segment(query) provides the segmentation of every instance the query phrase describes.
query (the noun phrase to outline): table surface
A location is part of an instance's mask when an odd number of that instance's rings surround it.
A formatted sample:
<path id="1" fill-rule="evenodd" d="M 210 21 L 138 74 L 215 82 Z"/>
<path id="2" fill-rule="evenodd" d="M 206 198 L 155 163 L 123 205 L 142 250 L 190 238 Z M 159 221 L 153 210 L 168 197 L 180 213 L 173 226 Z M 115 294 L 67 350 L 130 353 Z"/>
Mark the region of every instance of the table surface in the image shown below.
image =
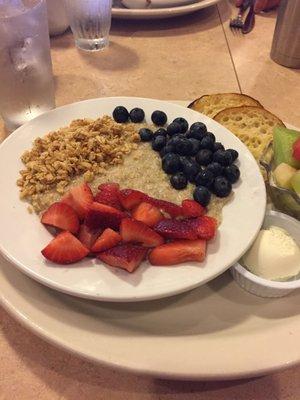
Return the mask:
<path id="1" fill-rule="evenodd" d="M 135 96 L 171 99 L 190 100 L 207 93 L 230 92 L 243 92 L 256 98 L 268 109 L 283 120 L 300 127 L 299 105 L 300 101 L 300 70 L 287 69 L 274 63 L 269 56 L 276 15 L 275 11 L 257 16 L 255 30 L 247 36 L 232 33 L 228 27 L 228 20 L 236 11 L 231 4 L 224 0 L 219 4 L 191 15 L 163 21 L 113 21 L 110 48 L 104 52 L 90 54 L 76 50 L 70 32 L 51 40 L 52 57 L 55 80 L 57 106 L 90 98 L 106 96 Z M 199 400 L 204 399 L 219 400 L 223 399 L 254 400 L 298 400 L 300 395 L 300 366 L 273 375 L 255 379 L 225 382 L 176 382 L 140 377 L 107 369 L 91 364 L 52 346 L 24 329 L 0 307 L 0 400 L 37 400 L 116 399 Z M 5 137 L 4 125 L 0 122 L 0 140 Z"/>

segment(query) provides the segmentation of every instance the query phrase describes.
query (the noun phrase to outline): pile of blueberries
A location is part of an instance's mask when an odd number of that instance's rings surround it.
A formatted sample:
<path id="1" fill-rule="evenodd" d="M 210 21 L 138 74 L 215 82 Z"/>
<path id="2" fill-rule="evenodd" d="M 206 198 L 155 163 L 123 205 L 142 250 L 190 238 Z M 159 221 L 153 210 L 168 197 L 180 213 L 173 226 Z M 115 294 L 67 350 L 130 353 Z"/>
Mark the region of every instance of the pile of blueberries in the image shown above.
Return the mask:
<path id="1" fill-rule="evenodd" d="M 154 131 L 148 128 L 144 128 L 140 129 L 139 134 L 142 142 L 150 142 L 153 150 L 159 152 L 162 162 L 162 168 L 166 173 L 170 175 L 170 182 L 173 187 L 178 190 L 185 189 L 189 181 L 196 185 L 193 195 L 194 199 L 203 206 L 207 206 L 210 201 L 212 193 L 221 198 L 228 196 L 232 190 L 232 184 L 236 183 L 241 175 L 239 169 L 234 163 L 238 157 L 238 151 L 231 149 L 225 149 L 221 142 L 216 142 L 215 134 L 207 131 L 206 125 L 201 122 L 195 122 L 190 127 L 187 121 L 181 117 L 176 118 L 173 122 L 166 126 L 167 120 L 167 115 L 162 111 L 157 110 L 152 113 L 151 117 L 152 123 L 159 128 Z M 118 106 L 113 112 L 113 117 L 116 122 L 124 123 L 130 120 L 135 123 L 139 123 L 144 120 L 145 114 L 143 110 L 139 108 L 134 108 L 129 112 L 124 106 Z"/>

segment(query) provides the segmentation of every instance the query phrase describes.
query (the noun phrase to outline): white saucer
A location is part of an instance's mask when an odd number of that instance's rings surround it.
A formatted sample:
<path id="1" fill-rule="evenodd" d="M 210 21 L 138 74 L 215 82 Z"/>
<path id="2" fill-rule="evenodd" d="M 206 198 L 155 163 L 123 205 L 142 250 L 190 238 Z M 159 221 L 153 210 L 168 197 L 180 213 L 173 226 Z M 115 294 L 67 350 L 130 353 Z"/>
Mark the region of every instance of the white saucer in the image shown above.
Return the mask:
<path id="1" fill-rule="evenodd" d="M 296 291 L 289 296 L 283 298 L 270 300 L 259 298 L 243 291 L 230 277 L 228 272 L 207 285 L 185 294 L 167 299 L 140 303 L 101 303 L 84 300 L 63 294 L 44 287 L 18 271 L 11 265 L 0 257 L 0 298 L 4 307 L 20 322 L 39 336 L 62 348 L 92 361 L 123 370 L 173 379 L 198 380 L 221 380 L 263 375 L 300 363 L 300 317 L 299 313 L 300 291 Z"/>
<path id="2" fill-rule="evenodd" d="M 112 10 L 112 14 L 113 18 L 120 19 L 154 19 L 171 18 L 192 13 L 201 9 L 209 7 L 218 3 L 221 0 L 199 0 L 194 3 L 176 7 L 160 8 L 138 9 L 130 9 L 123 7 L 118 8 L 113 6 Z"/>

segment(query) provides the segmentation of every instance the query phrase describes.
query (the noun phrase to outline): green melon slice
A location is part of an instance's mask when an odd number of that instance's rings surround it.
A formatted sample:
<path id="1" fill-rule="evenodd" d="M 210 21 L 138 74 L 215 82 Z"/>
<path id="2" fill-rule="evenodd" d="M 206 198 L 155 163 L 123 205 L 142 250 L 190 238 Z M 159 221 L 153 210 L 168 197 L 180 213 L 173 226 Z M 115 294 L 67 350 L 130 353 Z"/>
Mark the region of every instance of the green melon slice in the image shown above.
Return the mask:
<path id="1" fill-rule="evenodd" d="M 273 136 L 273 141 L 274 157 L 275 165 L 277 166 L 282 163 L 285 163 L 296 169 L 300 169 L 300 162 L 294 159 L 292 155 L 292 148 L 295 141 L 300 138 L 300 132 L 290 129 L 283 127 L 274 127 Z"/>

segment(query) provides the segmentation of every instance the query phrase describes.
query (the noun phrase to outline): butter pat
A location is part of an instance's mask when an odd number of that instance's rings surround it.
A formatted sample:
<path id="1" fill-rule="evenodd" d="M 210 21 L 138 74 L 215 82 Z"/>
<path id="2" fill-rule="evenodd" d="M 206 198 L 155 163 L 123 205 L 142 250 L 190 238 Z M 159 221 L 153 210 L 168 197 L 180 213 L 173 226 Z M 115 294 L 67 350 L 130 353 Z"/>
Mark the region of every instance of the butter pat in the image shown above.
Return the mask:
<path id="1" fill-rule="evenodd" d="M 300 251 L 299 247 L 292 237 L 284 230 L 275 226 L 271 226 L 269 229 L 260 231 L 253 245 L 244 256 L 242 260 L 243 264 L 248 270 L 256 275 L 269 280 L 286 280 L 300 273 Z"/>

